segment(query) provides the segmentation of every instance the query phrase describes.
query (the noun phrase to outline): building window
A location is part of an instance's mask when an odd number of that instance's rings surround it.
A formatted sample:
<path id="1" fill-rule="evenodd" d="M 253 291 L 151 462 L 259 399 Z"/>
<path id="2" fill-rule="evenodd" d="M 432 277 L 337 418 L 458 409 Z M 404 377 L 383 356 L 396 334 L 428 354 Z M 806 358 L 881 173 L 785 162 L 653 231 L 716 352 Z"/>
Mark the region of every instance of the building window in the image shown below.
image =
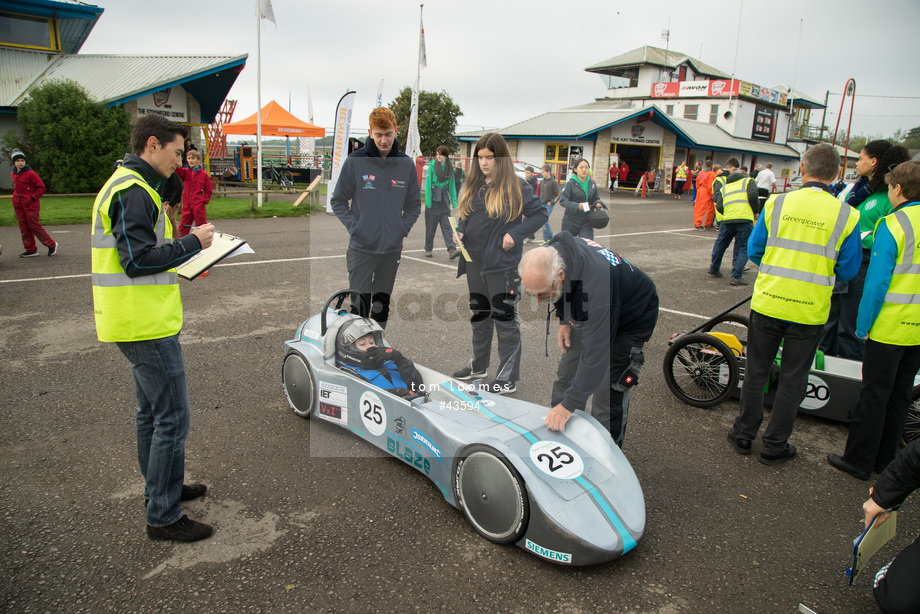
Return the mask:
<path id="1" fill-rule="evenodd" d="M 717 122 L 719 110 L 719 105 L 710 105 L 710 115 L 709 122 L 712 124 L 716 124 Z"/>
<path id="2" fill-rule="evenodd" d="M 51 18 L 35 17 L 6 13 L 0 13 L 0 44 L 23 47 L 53 50 L 60 50 L 54 26 L 54 22 Z"/>
<path id="3" fill-rule="evenodd" d="M 674 105 L 672 104 L 668 104 L 670 105 L 666 105 L 666 111 L 667 115 L 672 116 L 673 116 L 674 112 Z"/>
<path id="4" fill-rule="evenodd" d="M 684 113 L 683 118 L 691 120 L 697 120 L 698 114 L 699 105 L 684 105 Z"/>

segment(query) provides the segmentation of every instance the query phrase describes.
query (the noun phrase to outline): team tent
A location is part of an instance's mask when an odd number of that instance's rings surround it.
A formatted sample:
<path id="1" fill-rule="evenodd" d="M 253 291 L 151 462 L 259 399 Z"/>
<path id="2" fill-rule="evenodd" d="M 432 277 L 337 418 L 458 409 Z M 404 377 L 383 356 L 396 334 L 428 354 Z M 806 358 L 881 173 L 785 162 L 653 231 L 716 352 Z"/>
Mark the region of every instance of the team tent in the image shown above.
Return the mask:
<path id="1" fill-rule="evenodd" d="M 300 137 L 325 137 L 325 132 L 324 128 L 307 123 L 297 118 L 274 101 L 270 101 L 262 110 L 261 136 Z M 248 135 L 257 135 L 257 113 L 243 120 L 222 125 L 223 134 Z"/>

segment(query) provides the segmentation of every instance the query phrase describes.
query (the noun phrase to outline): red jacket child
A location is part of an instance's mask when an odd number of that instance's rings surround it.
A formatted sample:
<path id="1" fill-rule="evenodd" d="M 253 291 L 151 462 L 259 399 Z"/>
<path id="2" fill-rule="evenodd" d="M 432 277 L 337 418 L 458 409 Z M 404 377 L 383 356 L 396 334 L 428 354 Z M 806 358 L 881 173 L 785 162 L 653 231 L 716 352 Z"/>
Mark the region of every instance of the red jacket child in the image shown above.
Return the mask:
<path id="1" fill-rule="evenodd" d="M 39 175 L 26 164 L 24 154 L 18 149 L 14 149 L 11 158 L 14 168 L 11 174 L 14 186 L 12 201 L 20 230 L 23 244 L 25 250 L 19 257 L 30 257 L 38 255 L 36 237 L 48 250 L 48 256 L 54 256 L 57 251 L 57 244 L 39 223 L 40 199 L 45 192 L 46 188 Z"/>
<path id="2" fill-rule="evenodd" d="M 192 225 L 201 226 L 207 223 L 206 212 L 206 206 L 209 202 L 212 194 L 212 185 L 208 173 L 200 165 L 200 158 L 196 150 L 190 150 L 186 153 L 190 168 L 179 168 L 175 171 L 184 183 L 181 214 L 177 233 L 179 237 L 189 234 Z"/>

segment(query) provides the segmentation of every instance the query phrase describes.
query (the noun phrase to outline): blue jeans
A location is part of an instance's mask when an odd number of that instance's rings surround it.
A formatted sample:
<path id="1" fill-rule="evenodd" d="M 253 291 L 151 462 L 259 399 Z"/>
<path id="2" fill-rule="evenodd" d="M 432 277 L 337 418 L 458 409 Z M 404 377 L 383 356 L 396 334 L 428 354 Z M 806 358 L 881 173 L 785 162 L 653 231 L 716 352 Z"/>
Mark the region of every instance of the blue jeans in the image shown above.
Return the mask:
<path id="1" fill-rule="evenodd" d="M 744 266 L 748 260 L 747 251 L 747 243 L 753 228 L 753 222 L 733 223 L 722 222 L 713 248 L 711 259 L 710 270 L 714 272 L 719 271 L 724 253 L 734 239 L 732 276 L 737 279 L 741 279 Z"/>
<path id="2" fill-rule="evenodd" d="M 144 495 L 147 501 L 147 524 L 158 527 L 169 525 L 181 517 L 180 499 L 184 477 L 185 442 L 189 430 L 190 414 L 184 364 L 177 334 L 166 338 L 132 342 L 117 342 L 118 347 L 131 364 L 138 404 L 136 416 L 138 462 L 146 484 Z"/>
<path id="3" fill-rule="evenodd" d="M 547 221 L 542 228 L 543 236 L 543 240 L 548 241 L 553 238 L 553 233 L 550 227 L 549 223 L 547 218 Z M 554 206 L 547 204 L 543 204 L 544 208 L 547 210 L 548 216 L 551 216 Z"/>

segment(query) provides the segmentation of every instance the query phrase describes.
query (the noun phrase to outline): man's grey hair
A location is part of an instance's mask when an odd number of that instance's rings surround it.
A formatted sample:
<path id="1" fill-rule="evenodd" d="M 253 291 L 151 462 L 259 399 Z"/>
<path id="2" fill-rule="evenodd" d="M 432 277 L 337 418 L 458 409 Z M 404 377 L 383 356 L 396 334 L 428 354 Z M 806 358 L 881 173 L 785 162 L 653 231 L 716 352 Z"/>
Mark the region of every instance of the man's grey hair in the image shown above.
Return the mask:
<path id="1" fill-rule="evenodd" d="M 519 266 L 519 270 L 522 276 L 528 271 L 535 273 L 540 275 L 542 279 L 548 283 L 553 283 L 558 271 L 565 271 L 566 265 L 559 251 L 552 247 L 548 246 L 533 249 L 525 254 L 522 259 Z"/>
<path id="2" fill-rule="evenodd" d="M 826 182 L 830 182 L 837 176 L 840 166 L 840 156 L 835 146 L 826 143 L 822 143 L 813 146 L 806 150 L 802 156 L 801 161 L 803 168 L 803 175 L 815 179 Z"/>
<path id="3" fill-rule="evenodd" d="M 755 170 L 759 171 L 763 169 L 763 167 L 761 164 L 757 164 L 754 168 Z"/>

